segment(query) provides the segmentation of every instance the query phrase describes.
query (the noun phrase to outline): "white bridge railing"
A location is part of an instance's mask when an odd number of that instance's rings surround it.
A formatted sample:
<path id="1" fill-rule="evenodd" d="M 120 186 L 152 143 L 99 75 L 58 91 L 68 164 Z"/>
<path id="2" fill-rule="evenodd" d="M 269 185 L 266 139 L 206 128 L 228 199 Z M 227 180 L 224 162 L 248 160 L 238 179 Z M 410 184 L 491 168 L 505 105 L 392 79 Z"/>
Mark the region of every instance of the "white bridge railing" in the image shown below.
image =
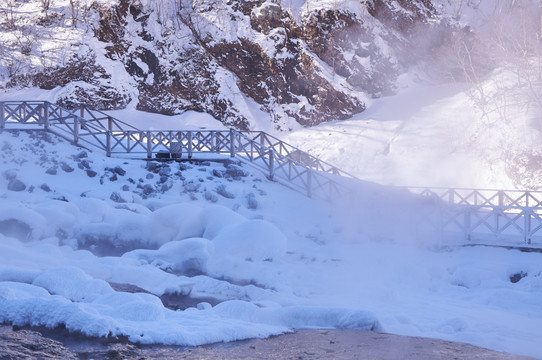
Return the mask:
<path id="1" fill-rule="evenodd" d="M 349 174 L 264 132 L 254 131 L 218 130 L 200 130 L 196 131 L 176 130 L 166 131 L 140 130 L 103 112 L 83 106 L 75 110 L 68 110 L 57 105 L 46 101 L 2 101 L 0 105 L 0 129 L 20 125 L 36 125 L 84 147 L 93 147 L 105 151 L 107 156 L 120 155 L 131 155 L 150 159 L 157 155 L 165 155 L 175 158 L 179 158 L 185 155 L 190 159 L 196 154 L 210 153 L 238 158 L 264 171 L 269 177 L 307 195 L 329 200 L 348 194 L 352 190 L 344 184 L 344 178 L 356 178 Z"/>
<path id="2" fill-rule="evenodd" d="M 188 159 L 197 154 L 215 154 L 238 158 L 260 169 L 269 177 L 309 196 L 331 199 L 349 194 L 353 191 L 344 178 L 356 179 L 355 177 L 264 132 L 227 130 L 169 131 L 140 130 L 105 113 L 82 106 L 76 110 L 68 110 L 47 101 L 0 101 L 0 131 L 6 127 L 14 128 L 20 125 L 34 125 L 52 132 L 82 146 L 97 148 L 104 151 L 107 156 L 119 155 L 152 158 L 162 153 L 175 158 L 186 155 Z M 441 232 L 442 236 L 462 234 L 467 242 L 475 243 L 498 240 L 515 244 L 542 244 L 542 192 L 469 189 L 424 188 L 408 187 L 409 191 L 427 201 L 431 201 L 430 212 L 422 219 Z"/>
<path id="3" fill-rule="evenodd" d="M 493 244 L 495 239 L 505 243 L 530 245 L 534 244 L 542 245 L 542 192 L 536 191 L 504 190 L 472 189 L 423 188 L 410 187 L 409 191 L 432 201 L 435 206 L 432 214 L 427 214 L 426 219 L 442 232 L 443 237 L 450 234 L 462 233 L 468 242 L 478 243 L 487 241 Z"/>

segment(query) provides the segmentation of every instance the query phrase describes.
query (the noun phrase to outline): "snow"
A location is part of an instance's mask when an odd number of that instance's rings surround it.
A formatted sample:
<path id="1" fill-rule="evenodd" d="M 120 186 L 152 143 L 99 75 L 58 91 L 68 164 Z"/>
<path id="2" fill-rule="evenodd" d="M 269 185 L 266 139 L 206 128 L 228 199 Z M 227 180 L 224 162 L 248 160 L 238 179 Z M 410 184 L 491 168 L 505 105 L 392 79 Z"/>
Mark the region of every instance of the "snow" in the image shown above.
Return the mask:
<path id="1" fill-rule="evenodd" d="M 89 178 L 78 156 L 83 150 L 51 135 L 5 131 L 0 133 L 0 322 L 20 325 L 59 327 L 91 336 L 125 336 L 133 342 L 192 345 L 270 336 L 302 328 L 349 328 L 460 341 L 497 350 L 542 358 L 539 335 L 542 331 L 542 254 L 489 246 L 463 246 L 462 235 L 445 243 L 431 230 L 420 228 L 416 220 L 419 213 L 435 213 L 435 208 L 390 185 L 514 188 L 520 186 L 507 167 L 525 149 L 538 149 L 540 133 L 536 120 L 539 114 L 518 104 L 508 104 L 505 110 L 515 117 L 506 123 L 494 108 L 483 114 L 473 101 L 472 89 L 464 83 L 433 84 L 409 74 L 400 79 L 397 96 L 366 101 L 369 109 L 353 118 L 304 129 L 291 123 L 292 132 L 279 134 L 284 140 L 363 179 L 352 197 L 331 203 L 305 197 L 246 167 L 248 175 L 239 180 L 219 176 L 226 163 L 171 163 L 165 176 L 148 170 L 146 161 L 109 158 L 90 150 L 85 158 L 98 175 Z M 224 129 L 223 125 L 207 114 L 192 112 L 170 117 L 138 112 L 132 108 L 108 113 L 141 129 Z M 256 103 L 240 94 L 231 75 L 224 71 L 222 92 L 236 93 L 236 105 L 254 117 L 251 124 L 269 132 L 273 127 Z M 60 90 L 2 90 L 1 100 L 39 99 L 53 101 Z M 488 94 L 497 95 L 498 85 L 505 83 L 511 74 L 503 69 L 494 72 L 482 85 Z M 310 3 L 311 7 L 349 6 L 351 11 L 364 12 L 359 3 L 324 0 Z M 308 4 L 303 1 L 284 0 L 299 22 Z M 187 301 L 187 308 L 170 309 L 159 299 L 167 295 Z M 25 183 L 25 190 L 17 192 L 6 189 L 13 177 Z M 112 81 L 130 85 L 123 68 Z M 472 23 L 475 14 L 464 7 L 461 20 Z M 113 177 L 112 169 L 120 165 L 127 173 Z M 65 34 L 67 41 L 83 34 L 77 30 Z M 118 284 L 134 286 L 134 292 L 120 289 Z M 61 163 L 69 165 L 74 171 L 64 171 Z M 42 43 L 52 49 L 54 42 Z M 57 175 L 45 172 L 54 168 Z"/>
<path id="2" fill-rule="evenodd" d="M 374 100 L 367 110 L 346 121 L 322 124 L 316 127 L 293 132 L 285 136 L 285 141 L 345 170 L 362 179 L 388 185 L 496 189 L 523 189 L 524 187 L 509 170 L 514 161 L 512 154 L 528 149 L 538 152 L 539 144 L 540 131 L 532 120 L 534 114 L 521 108 L 521 104 L 509 104 L 507 111 L 515 116 L 513 121 L 504 121 L 496 111 L 484 114 L 474 105 L 468 85 L 459 83 L 432 85 L 404 75 L 400 84 L 399 95 Z M 494 82 L 501 81 L 494 77 L 486 81 L 487 91 L 495 87 Z"/>
<path id="3" fill-rule="evenodd" d="M 5 323 L 53 326 L 64 324 L 68 330 L 94 336 L 126 336 L 133 342 L 193 345 L 275 335 L 297 328 L 350 328 L 461 341 L 498 350 L 541 357 L 536 336 L 542 328 L 540 305 L 542 264 L 540 254 L 490 247 L 454 247 L 453 243 L 441 244 L 437 234 L 417 228 L 413 216 L 431 205 L 419 202 L 405 191 L 362 181 L 356 196 L 332 203 L 310 199 L 266 179 L 264 175 L 245 168 L 248 175 L 239 180 L 212 175 L 225 168 L 221 163 L 169 164 L 169 189 L 161 191 L 159 176 L 148 169 L 146 161 L 106 158 L 101 153 L 87 152 L 87 157 L 78 157 L 83 150 L 57 138 L 34 133 L 5 131 L 0 134 L 1 157 L 0 260 L 0 320 Z M 405 84 L 404 92 L 394 98 L 396 109 L 389 106 L 390 99 L 377 100 L 362 118 L 292 132 L 290 139 L 300 139 L 302 134 L 316 147 L 335 153 L 340 143 L 371 145 L 369 140 L 352 141 L 356 126 L 398 130 L 392 134 L 405 142 L 401 151 L 390 150 L 389 174 L 402 174 L 399 160 L 416 153 L 407 165 L 414 168 L 422 159 L 445 167 L 450 163 L 437 146 L 435 155 L 417 149 L 408 138 L 425 139 L 446 148 L 444 131 L 429 127 L 429 116 L 445 118 L 451 103 L 458 109 L 467 102 L 461 85 L 437 86 Z M 368 169 L 373 159 L 343 152 L 334 162 L 349 172 L 353 164 Z M 195 304 L 178 310 L 166 308 L 158 298 L 165 295 L 194 300 Z M 8 178 L 16 177 L 26 185 L 24 192 L 7 191 Z M 78 166 L 84 158 L 99 175 L 91 178 Z M 119 165 L 127 173 L 112 180 L 111 170 Z M 135 294 L 117 288 L 115 283 L 136 286 Z M 147 196 L 136 184 L 151 185 L 154 192 Z M 116 191 L 127 202 L 115 202 L 109 198 Z M 226 189 L 234 198 L 219 196 L 218 188 Z M 74 169 L 65 173 L 59 165 L 63 161 Z M 44 173 L 57 164 L 57 176 Z M 517 283 L 510 280 L 515 276 L 523 276 Z M 257 202 L 249 206 L 248 197 Z"/>

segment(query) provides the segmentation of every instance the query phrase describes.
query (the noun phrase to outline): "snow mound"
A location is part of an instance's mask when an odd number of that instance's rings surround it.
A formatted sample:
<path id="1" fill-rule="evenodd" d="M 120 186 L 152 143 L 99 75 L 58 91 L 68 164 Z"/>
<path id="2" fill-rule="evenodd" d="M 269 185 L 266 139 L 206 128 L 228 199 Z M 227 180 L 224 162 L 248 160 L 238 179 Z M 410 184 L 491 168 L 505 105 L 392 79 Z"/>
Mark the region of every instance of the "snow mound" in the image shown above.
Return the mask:
<path id="1" fill-rule="evenodd" d="M 264 220 L 249 220 L 228 228 L 216 236 L 213 240 L 215 247 L 215 256 L 220 258 L 229 256 L 244 259 L 250 259 L 254 261 L 271 261 L 279 258 L 285 254 L 286 250 L 287 240 L 283 233 L 274 225 Z"/>
<path id="2" fill-rule="evenodd" d="M 214 251 L 214 246 L 212 242 L 203 238 L 188 238 L 190 239 L 172 241 L 163 245 L 157 250 L 148 250 L 140 249 L 129 252 L 123 255 L 123 257 L 137 259 L 148 263 L 159 268 L 181 274 L 205 273 L 207 270 L 207 264 L 209 259 Z"/>
<path id="3" fill-rule="evenodd" d="M 98 296 L 114 292 L 109 284 L 102 280 L 92 278 L 79 268 L 75 267 L 64 267 L 49 270 L 39 275 L 31 284 L 41 287 L 45 289 L 51 294 L 60 295 L 72 301 L 77 302 L 94 299 Z"/>

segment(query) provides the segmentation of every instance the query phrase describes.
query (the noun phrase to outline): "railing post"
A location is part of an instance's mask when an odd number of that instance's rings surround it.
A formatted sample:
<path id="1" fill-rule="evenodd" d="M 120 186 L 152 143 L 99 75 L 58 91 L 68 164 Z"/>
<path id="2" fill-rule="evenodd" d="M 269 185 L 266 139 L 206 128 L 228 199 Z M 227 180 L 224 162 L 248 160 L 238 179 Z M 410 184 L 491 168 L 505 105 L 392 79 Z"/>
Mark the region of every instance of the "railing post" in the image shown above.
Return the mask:
<path id="1" fill-rule="evenodd" d="M 78 116 L 74 116 L 74 127 L 73 131 L 74 139 L 74 143 L 76 144 L 78 143 L 79 129 L 80 124 L 79 123 L 79 118 Z"/>
<path id="2" fill-rule="evenodd" d="M 274 157 L 273 150 L 270 149 L 268 152 L 269 158 L 269 180 L 273 180 L 274 178 Z"/>
<path id="3" fill-rule="evenodd" d="M 43 123 L 44 128 L 47 130 L 49 129 L 49 115 L 50 113 L 49 102 L 45 101 L 44 104 Z"/>
<path id="4" fill-rule="evenodd" d="M 3 130 L 5 127 L 5 115 L 4 102 L 0 102 L 0 130 Z"/>
<path id="5" fill-rule="evenodd" d="M 230 140 L 229 138 L 230 146 L 230 157 L 235 157 L 235 148 L 234 141 L 235 139 L 234 134 L 234 130 L 232 129 L 230 129 L 230 135 L 229 133 Z"/>
<path id="6" fill-rule="evenodd" d="M 111 131 L 107 130 L 106 133 L 106 156 L 109 157 L 111 156 L 111 139 L 112 135 Z"/>
<path id="7" fill-rule="evenodd" d="M 499 220 L 501 215 L 504 211 L 504 193 L 501 189 L 498 192 L 498 201 L 496 210 L 494 207 L 493 211 L 495 215 L 495 217 L 496 235 L 499 236 L 500 234 L 500 227 Z"/>
<path id="8" fill-rule="evenodd" d="M 81 105 L 80 110 L 80 116 L 83 118 L 85 118 L 85 106 L 83 105 Z"/>
<path id="9" fill-rule="evenodd" d="M 530 234 L 531 232 L 531 210 L 526 208 L 523 210 L 524 214 L 524 232 L 523 236 L 525 244 L 531 244 Z"/>
<path id="10" fill-rule="evenodd" d="M 466 210 L 464 216 L 464 231 L 465 239 L 469 241 L 471 240 L 471 231 L 470 226 L 471 228 L 471 210 L 469 205 L 466 205 Z"/>
<path id="11" fill-rule="evenodd" d="M 310 199 L 312 196 L 312 170 L 307 168 L 307 195 Z"/>
<path id="12" fill-rule="evenodd" d="M 112 151 L 112 145 L 111 147 L 112 136 L 113 122 L 111 117 L 108 117 L 108 130 L 106 130 L 106 156 L 110 158 Z M 84 116 L 84 107 L 85 106 L 81 107 L 81 116 Z"/>
<path id="13" fill-rule="evenodd" d="M 152 158 L 152 139 L 151 132 L 149 131 L 146 132 L 147 144 L 147 158 L 150 159 Z"/>
<path id="14" fill-rule="evenodd" d="M 188 139 L 188 147 L 187 151 L 188 159 L 191 159 L 192 157 L 193 146 L 192 141 L 192 131 L 188 131 L 187 137 Z"/>
<path id="15" fill-rule="evenodd" d="M 216 152 L 216 132 L 212 130 L 210 132 L 211 139 L 210 141 L 211 145 L 210 152 Z"/>

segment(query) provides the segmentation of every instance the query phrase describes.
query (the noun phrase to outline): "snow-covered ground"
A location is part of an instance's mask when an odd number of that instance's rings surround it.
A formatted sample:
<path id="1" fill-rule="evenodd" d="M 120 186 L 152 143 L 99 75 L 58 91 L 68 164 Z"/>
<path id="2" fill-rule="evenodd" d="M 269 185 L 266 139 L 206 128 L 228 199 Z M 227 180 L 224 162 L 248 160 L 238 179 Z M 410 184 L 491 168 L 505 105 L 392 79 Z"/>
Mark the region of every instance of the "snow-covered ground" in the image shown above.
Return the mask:
<path id="1" fill-rule="evenodd" d="M 96 152 L 87 152 L 48 134 L 4 131 L 0 135 L 0 300 L 0 322 L 53 326 L 64 324 L 70 330 L 97 336 L 125 336 L 140 343 L 197 344 L 273 335 L 295 328 L 318 327 L 354 328 L 459 341 L 508 352 L 542 358 L 538 337 L 542 330 L 542 254 L 487 247 L 441 247 L 437 236 L 412 226 L 410 216 L 426 206 L 404 192 L 367 182 L 360 185 L 357 198 L 330 203 L 309 199 L 267 179 L 260 173 L 234 162 L 174 163 L 170 164 L 110 158 Z M 362 178 L 388 184 L 488 186 L 501 187 L 499 172 L 484 166 L 486 159 L 468 151 L 463 138 L 475 118 L 463 85 L 430 86 L 406 84 L 397 97 L 378 100 L 357 119 L 300 130 L 287 136 L 289 141 Z M 189 115 L 161 119 L 160 128 L 180 128 L 200 125 Z M 126 111 L 114 115 L 142 127 L 149 115 Z M 178 310 L 164 307 L 158 296 L 178 298 L 187 304 Z M 131 284 L 141 292 L 127 293 L 117 284 Z M 20 99 L 25 93 L 10 93 L 2 98 Z M 211 128 L 217 124 L 210 118 L 199 126 Z M 487 142 L 471 145 L 489 153 Z M 46 99 L 48 94 L 34 92 L 32 97 Z"/>
<path id="2" fill-rule="evenodd" d="M 398 95 L 374 100 L 368 110 L 346 121 L 323 124 L 315 127 L 298 130 L 285 136 L 286 141 L 363 179 L 386 185 L 525 190 L 527 184 L 530 190 L 540 190 L 542 179 L 536 171 L 528 172 L 529 157 L 536 158 L 541 149 L 540 140 L 542 134 L 538 125 L 541 116 L 533 109 L 526 111 L 523 103 L 509 104 L 506 110 L 511 116 L 503 119 L 502 114 L 492 109 L 485 114 L 475 106 L 469 86 L 459 83 L 432 85 L 422 81 L 413 81 L 411 77 L 405 76 L 399 86 Z M 489 78 L 483 85 L 488 93 L 495 92 L 495 82 L 501 82 L 508 74 L 502 71 Z"/>

